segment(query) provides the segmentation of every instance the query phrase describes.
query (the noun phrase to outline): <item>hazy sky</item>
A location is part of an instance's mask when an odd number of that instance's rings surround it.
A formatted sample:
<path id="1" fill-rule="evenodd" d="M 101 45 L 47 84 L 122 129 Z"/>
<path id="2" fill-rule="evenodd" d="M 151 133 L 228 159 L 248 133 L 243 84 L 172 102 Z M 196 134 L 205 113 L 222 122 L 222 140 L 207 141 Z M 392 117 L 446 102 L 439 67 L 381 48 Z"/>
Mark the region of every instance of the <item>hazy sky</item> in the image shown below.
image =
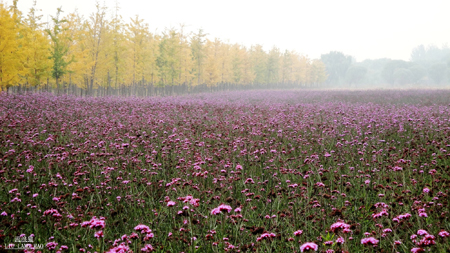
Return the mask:
<path id="1" fill-rule="evenodd" d="M 357 0 L 279 0 L 275 1 L 251 0 L 227 0 L 221 1 L 205 0 L 119 0 L 120 13 L 126 22 L 137 14 L 148 23 L 152 31 L 162 31 L 167 27 L 178 27 L 182 22 L 190 30 L 197 30 L 201 28 L 212 38 L 216 37 L 226 41 L 245 45 L 260 44 L 267 50 L 277 45 L 281 50 L 289 49 L 305 54 L 313 58 L 319 58 L 321 54 L 331 51 L 340 51 L 353 56 L 359 61 L 366 59 L 386 58 L 409 60 L 412 49 L 421 44 L 428 45 L 433 44 L 440 47 L 450 42 L 450 0 L 379 0 L 375 1 Z M 37 0 L 37 8 L 41 10 L 45 21 L 48 15 L 55 15 L 57 7 L 62 7 L 66 14 L 72 12 L 77 8 L 79 13 L 87 17 L 95 11 L 95 0 Z M 25 15 L 33 4 L 33 0 L 19 0 L 19 8 Z M 114 0 L 98 1 L 108 7 L 112 14 L 115 4 Z M 9 5 L 13 0 L 5 0 Z"/>

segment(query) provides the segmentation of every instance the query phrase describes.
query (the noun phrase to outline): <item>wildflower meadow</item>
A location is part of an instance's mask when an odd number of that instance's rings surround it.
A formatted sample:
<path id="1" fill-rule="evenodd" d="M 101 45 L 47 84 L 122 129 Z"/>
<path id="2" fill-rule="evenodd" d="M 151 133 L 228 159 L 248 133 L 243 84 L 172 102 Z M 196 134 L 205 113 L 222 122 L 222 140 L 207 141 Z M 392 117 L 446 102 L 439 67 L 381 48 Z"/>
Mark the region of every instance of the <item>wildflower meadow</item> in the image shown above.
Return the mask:
<path id="1" fill-rule="evenodd" d="M 147 98 L 124 98 L 118 97 L 84 98 L 46 94 L 0 94 L 0 251 L 22 249 L 26 252 L 335 252 L 450 252 L 450 90 L 410 90 L 326 91 L 290 90 L 286 91 L 248 91 Z"/>

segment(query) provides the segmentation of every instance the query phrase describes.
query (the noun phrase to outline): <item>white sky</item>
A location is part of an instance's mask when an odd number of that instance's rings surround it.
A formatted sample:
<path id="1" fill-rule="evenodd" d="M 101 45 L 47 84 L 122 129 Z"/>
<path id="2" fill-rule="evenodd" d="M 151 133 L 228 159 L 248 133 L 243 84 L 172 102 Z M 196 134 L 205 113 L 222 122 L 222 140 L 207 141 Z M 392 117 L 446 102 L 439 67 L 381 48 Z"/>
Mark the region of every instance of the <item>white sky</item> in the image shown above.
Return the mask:
<path id="1" fill-rule="evenodd" d="M 237 43 L 245 45 L 260 44 L 267 50 L 275 45 L 282 50 L 289 49 L 305 54 L 312 58 L 319 58 L 321 54 L 331 51 L 339 51 L 355 57 L 357 61 L 387 57 L 387 58 L 409 60 L 412 49 L 421 44 L 428 45 L 433 44 L 440 47 L 450 42 L 450 0 L 444 0 L 297 0 L 274 0 L 270 1 L 258 0 L 126 0 L 119 0 L 120 13 L 126 22 L 137 14 L 149 24 L 151 31 L 162 31 L 167 27 L 177 27 L 182 23 L 186 25 L 188 30 L 194 31 L 202 28 L 212 38 L 218 38 L 231 43 Z M 55 15 L 57 7 L 62 7 L 66 15 L 77 8 L 79 13 L 87 17 L 95 11 L 95 0 L 37 0 L 37 8 L 41 10 L 45 21 L 48 15 Z M 25 15 L 33 4 L 33 0 L 19 0 L 19 8 Z M 112 14 L 115 4 L 114 0 L 104 1 L 99 3 L 107 5 Z M 6 4 L 11 4 L 13 0 L 6 0 Z"/>

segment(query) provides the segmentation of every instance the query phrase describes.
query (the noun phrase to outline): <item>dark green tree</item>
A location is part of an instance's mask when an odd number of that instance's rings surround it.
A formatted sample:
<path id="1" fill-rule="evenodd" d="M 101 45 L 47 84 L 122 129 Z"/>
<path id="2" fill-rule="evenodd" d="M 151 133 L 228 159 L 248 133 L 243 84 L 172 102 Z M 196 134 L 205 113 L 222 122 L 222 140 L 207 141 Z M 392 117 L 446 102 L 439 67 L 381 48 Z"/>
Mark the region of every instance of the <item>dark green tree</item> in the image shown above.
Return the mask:
<path id="1" fill-rule="evenodd" d="M 51 50 L 51 54 L 50 59 L 54 60 L 53 61 L 52 72 L 52 77 L 56 80 L 58 94 L 60 90 L 60 85 L 59 80 L 62 76 L 68 72 L 67 67 L 74 59 L 69 60 L 71 61 L 66 61 L 64 57 L 67 53 L 69 49 L 64 43 L 62 37 L 61 39 L 62 24 L 68 21 L 66 20 L 61 20 L 59 15 L 63 12 L 60 6 L 57 10 L 56 16 L 51 16 L 54 24 L 52 29 L 46 29 L 47 34 L 49 35 L 52 41 Z"/>

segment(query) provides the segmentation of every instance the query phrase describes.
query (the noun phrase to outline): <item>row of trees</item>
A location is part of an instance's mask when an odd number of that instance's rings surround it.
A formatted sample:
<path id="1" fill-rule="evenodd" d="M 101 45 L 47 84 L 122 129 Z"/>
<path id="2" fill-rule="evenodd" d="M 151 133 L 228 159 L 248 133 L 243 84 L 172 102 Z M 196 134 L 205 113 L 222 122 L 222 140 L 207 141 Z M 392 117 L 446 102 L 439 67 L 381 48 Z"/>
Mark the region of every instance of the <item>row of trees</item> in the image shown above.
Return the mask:
<path id="1" fill-rule="evenodd" d="M 392 87 L 408 85 L 430 86 L 442 86 L 450 83 L 450 48 L 446 46 L 440 48 L 432 45 L 427 47 L 420 45 L 412 50 L 410 61 L 394 60 L 385 58 L 372 60 L 365 60 L 361 62 L 356 62 L 351 56 L 345 55 L 341 52 L 332 52 L 322 55 L 321 59 L 324 63 L 329 74 L 327 82 L 330 85 L 369 87 L 381 85 Z"/>
<path id="2" fill-rule="evenodd" d="M 289 50 L 282 52 L 275 47 L 266 53 L 260 44 L 248 48 L 238 44 L 226 43 L 218 39 L 209 39 L 202 29 L 194 33 L 186 33 L 184 27 L 166 29 L 160 34 L 151 33 L 147 24 L 137 16 L 126 23 L 118 13 L 118 6 L 111 12 L 104 6 L 96 5 L 96 11 L 86 19 L 76 13 L 71 13 L 62 17 L 63 11 L 59 8 L 50 25 L 42 22 L 35 7 L 31 8 L 25 18 L 17 8 L 17 0 L 13 5 L 8 7 L 0 3 L 0 86 L 2 90 L 12 89 L 16 91 L 33 90 L 54 90 L 59 92 L 94 95 L 120 94 L 147 95 L 158 93 L 183 93 L 198 90 L 239 88 L 248 86 L 259 87 L 306 86 L 317 85 L 325 81 L 327 77 L 324 64 L 319 60 L 312 60 L 305 56 Z"/>

